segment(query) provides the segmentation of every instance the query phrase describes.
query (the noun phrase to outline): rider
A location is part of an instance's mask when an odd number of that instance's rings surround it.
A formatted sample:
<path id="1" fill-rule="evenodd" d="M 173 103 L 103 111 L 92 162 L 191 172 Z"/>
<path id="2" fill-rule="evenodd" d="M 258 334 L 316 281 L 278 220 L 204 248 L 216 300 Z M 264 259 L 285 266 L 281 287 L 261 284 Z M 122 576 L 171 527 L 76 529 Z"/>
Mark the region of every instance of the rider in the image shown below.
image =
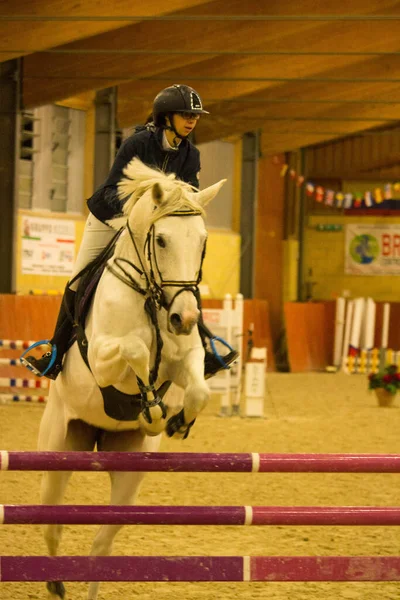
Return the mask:
<path id="1" fill-rule="evenodd" d="M 187 138 L 194 129 L 201 114 L 210 114 L 203 109 L 200 97 L 194 89 L 185 85 L 173 85 L 162 90 L 155 98 L 153 104 L 152 119 L 144 125 L 136 127 L 135 132 L 122 143 L 106 180 L 87 201 L 90 213 L 87 219 L 79 252 L 75 263 L 71 281 L 88 264 L 98 256 L 115 235 L 115 231 L 105 222 L 121 214 L 123 202 L 118 197 L 117 184 L 123 176 L 123 169 L 134 157 L 138 157 L 142 162 L 153 168 L 159 168 L 168 173 L 175 173 L 177 177 L 197 188 L 199 187 L 200 157 L 199 151 Z M 31 354 L 21 356 L 21 362 L 37 375 L 55 379 L 61 370 L 64 354 L 68 349 L 73 327 L 75 296 L 79 281 L 79 278 L 66 286 L 52 340 L 40 342 L 39 345 L 50 344 L 50 349 L 40 359 Z M 232 349 L 225 357 L 206 350 L 205 367 L 205 376 L 210 377 L 235 360 L 239 354 Z M 203 339 L 208 332 L 200 320 L 199 329 Z"/>

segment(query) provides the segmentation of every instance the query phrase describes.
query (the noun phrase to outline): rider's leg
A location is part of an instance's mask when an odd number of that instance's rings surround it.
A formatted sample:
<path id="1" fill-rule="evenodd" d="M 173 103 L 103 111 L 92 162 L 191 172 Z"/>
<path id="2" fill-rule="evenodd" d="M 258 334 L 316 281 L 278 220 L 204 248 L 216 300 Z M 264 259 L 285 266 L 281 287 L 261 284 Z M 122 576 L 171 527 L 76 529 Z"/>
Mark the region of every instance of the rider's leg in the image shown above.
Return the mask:
<path id="1" fill-rule="evenodd" d="M 38 359 L 30 354 L 24 357 L 23 361 L 25 365 L 36 373 L 50 378 L 55 379 L 61 370 L 63 358 L 68 347 L 72 332 L 73 325 L 75 294 L 80 280 L 76 280 L 71 286 L 67 285 L 64 294 L 61 304 L 60 310 L 52 339 L 50 341 L 51 349 Z M 90 213 L 86 222 L 82 240 L 71 278 L 72 280 L 90 262 L 95 259 L 111 240 L 115 234 L 115 230 L 98 220 L 94 215 Z M 49 368 L 54 355 L 54 346 L 56 349 L 56 354 L 54 364 Z"/>

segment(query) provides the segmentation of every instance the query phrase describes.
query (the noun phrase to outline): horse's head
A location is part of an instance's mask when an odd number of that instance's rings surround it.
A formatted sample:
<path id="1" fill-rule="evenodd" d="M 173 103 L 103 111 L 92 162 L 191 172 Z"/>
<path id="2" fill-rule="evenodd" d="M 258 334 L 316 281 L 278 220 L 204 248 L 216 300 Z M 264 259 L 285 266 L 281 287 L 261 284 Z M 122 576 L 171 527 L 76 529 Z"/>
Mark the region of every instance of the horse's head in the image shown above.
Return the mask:
<path id="1" fill-rule="evenodd" d="M 197 296 L 207 237 L 207 233 L 204 222 L 204 207 L 215 197 L 225 180 L 196 193 L 191 186 L 165 173 L 149 168 L 135 157 L 124 171 L 126 178 L 119 183 L 121 197 L 129 197 L 124 206 L 128 229 L 139 259 L 146 273 L 149 290 L 155 297 L 159 296 L 161 304 L 168 310 L 168 329 L 175 334 L 189 334 L 198 321 L 199 313 Z"/>

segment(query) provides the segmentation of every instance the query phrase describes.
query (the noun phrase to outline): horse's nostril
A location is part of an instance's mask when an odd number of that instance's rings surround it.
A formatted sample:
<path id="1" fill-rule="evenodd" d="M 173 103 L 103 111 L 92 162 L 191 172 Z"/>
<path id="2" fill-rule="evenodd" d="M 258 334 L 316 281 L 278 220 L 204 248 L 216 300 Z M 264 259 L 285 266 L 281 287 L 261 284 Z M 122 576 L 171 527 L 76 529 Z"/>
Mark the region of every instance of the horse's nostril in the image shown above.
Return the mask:
<path id="1" fill-rule="evenodd" d="M 173 313 L 170 318 L 171 323 L 175 328 L 179 328 L 182 324 L 182 320 L 178 313 Z"/>

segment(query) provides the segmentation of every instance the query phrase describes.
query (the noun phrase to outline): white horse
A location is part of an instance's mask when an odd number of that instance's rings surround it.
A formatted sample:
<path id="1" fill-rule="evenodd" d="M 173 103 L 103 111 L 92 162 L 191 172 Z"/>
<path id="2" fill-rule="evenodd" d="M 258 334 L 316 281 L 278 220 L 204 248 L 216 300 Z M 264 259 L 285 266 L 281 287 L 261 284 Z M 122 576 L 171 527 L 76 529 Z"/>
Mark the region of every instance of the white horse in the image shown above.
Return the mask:
<path id="1" fill-rule="evenodd" d="M 128 198 L 124 206 L 124 218 L 111 222 L 116 228 L 125 225 L 99 282 L 86 322 L 84 339 L 80 343 L 84 349 L 87 340 L 87 365 L 82 359 L 78 343 L 74 343 L 66 355 L 61 374 L 51 383 L 48 401 L 41 423 L 38 446 L 41 451 L 87 451 L 96 449 L 106 451 L 158 451 L 161 434 L 165 427 L 169 436 L 186 437 L 194 421 L 209 399 L 209 390 L 204 378 L 204 350 L 198 330 L 199 309 L 196 297 L 207 234 L 203 219 L 204 207 L 218 192 L 224 181 L 197 193 L 187 184 L 170 175 L 147 167 L 135 158 L 124 170 L 125 177 L 120 183 L 120 195 Z M 125 505 L 135 502 L 143 473 L 111 472 L 111 505 Z M 44 473 L 41 490 L 41 503 L 47 505 L 61 504 L 71 472 L 58 471 Z M 99 530 L 92 545 L 91 555 L 110 555 L 113 540 L 120 526 L 103 525 Z M 178 413 L 172 413 L 157 391 L 164 382 L 172 382 L 183 389 L 183 409 Z M 56 556 L 61 537 L 62 525 L 45 526 L 45 538 L 50 556 Z M 62 582 L 48 583 L 49 598 L 63 598 L 65 591 Z M 97 600 L 99 583 L 90 583 L 88 600 Z M 127 394 L 139 395 L 139 403 L 126 403 Z M 103 393 L 112 390 L 114 394 L 108 400 L 107 415 Z M 120 407 L 118 395 L 124 400 Z M 112 404 L 116 393 L 116 405 Z"/>

